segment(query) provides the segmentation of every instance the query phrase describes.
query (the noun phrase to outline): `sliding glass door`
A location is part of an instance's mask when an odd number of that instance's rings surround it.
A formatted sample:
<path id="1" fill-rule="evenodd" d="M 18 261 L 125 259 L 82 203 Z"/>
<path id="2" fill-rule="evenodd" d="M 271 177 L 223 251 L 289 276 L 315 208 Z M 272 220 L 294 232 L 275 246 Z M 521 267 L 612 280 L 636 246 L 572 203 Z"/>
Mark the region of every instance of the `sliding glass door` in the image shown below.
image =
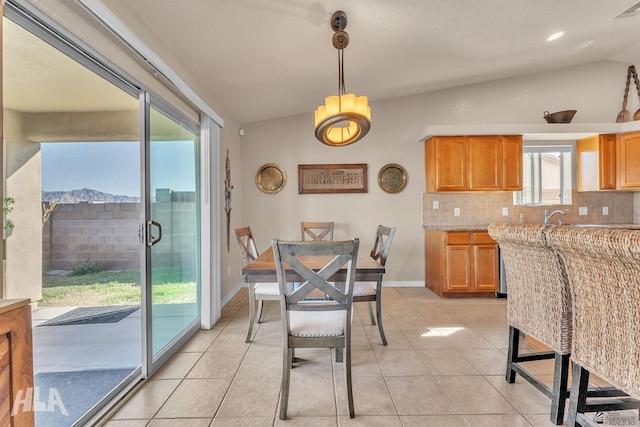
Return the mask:
<path id="1" fill-rule="evenodd" d="M 35 383 L 33 401 L 50 399 L 47 410 L 35 410 L 36 427 L 86 425 L 124 392 L 155 371 L 200 327 L 200 271 L 199 124 L 152 95 L 138 84 L 115 75 L 101 63 L 92 62 L 52 31 L 46 30 L 7 2 L 2 32 L 4 140 L 3 144 L 5 202 L 12 208 L 5 220 L 5 280 L 1 298 L 30 298 L 33 303 L 33 339 Z"/>
<path id="2" fill-rule="evenodd" d="M 148 162 L 147 173 L 149 201 L 148 205 L 147 234 L 148 257 L 147 268 L 147 308 L 150 312 L 150 342 L 148 346 L 152 360 L 151 372 L 157 366 L 158 357 L 164 353 L 168 345 L 176 341 L 194 326 L 199 326 L 200 312 L 199 267 L 199 242 L 198 135 L 174 113 L 170 116 L 154 103 L 148 107 L 150 133 L 146 158 Z"/>

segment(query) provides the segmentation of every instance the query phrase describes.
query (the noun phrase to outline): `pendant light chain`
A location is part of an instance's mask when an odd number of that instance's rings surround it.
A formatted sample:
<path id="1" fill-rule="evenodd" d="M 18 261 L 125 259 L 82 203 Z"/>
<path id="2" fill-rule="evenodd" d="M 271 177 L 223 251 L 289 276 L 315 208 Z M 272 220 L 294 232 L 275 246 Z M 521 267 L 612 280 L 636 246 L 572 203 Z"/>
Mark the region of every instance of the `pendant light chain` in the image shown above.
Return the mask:
<path id="1" fill-rule="evenodd" d="M 344 75 L 344 49 L 340 48 L 342 49 L 338 49 L 338 56 L 339 78 L 339 87 L 338 94 L 343 96 L 346 92 L 345 80 Z"/>

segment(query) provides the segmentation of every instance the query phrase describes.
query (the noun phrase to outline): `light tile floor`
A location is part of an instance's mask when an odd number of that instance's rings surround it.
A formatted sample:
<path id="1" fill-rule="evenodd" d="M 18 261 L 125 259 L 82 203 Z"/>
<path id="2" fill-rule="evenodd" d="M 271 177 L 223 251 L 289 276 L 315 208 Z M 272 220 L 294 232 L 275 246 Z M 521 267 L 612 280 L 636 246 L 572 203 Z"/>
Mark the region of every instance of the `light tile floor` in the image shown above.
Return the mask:
<path id="1" fill-rule="evenodd" d="M 244 343 L 248 315 L 247 292 L 243 290 L 223 309 L 222 318 L 212 329 L 199 331 L 180 351 L 108 420 L 107 427 L 216 426 L 407 426 L 441 427 L 456 426 L 549 426 L 549 399 L 519 376 L 515 384 L 507 384 L 504 379 L 508 331 L 506 324 L 506 300 L 492 298 L 442 299 L 423 288 L 384 288 L 383 293 L 383 314 L 388 346 L 382 346 L 377 327 L 369 324 L 366 303 L 356 303 L 353 323 L 352 366 L 356 418 L 347 417 L 343 364 L 333 361 L 329 350 L 296 350 L 296 356 L 305 359 L 292 372 L 288 419 L 282 422 L 277 416 L 281 367 L 281 329 L 278 302 L 266 302 L 266 320 L 259 326 L 253 343 Z M 553 370 L 552 363 L 534 362 L 533 371 L 551 382 Z"/>

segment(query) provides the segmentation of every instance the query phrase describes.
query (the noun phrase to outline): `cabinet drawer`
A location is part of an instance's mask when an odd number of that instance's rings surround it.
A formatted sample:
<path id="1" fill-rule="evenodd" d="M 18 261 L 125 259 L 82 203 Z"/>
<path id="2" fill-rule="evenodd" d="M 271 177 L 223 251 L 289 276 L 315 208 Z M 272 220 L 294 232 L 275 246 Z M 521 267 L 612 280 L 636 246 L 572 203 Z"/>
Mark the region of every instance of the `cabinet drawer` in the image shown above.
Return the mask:
<path id="1" fill-rule="evenodd" d="M 474 244 L 495 244 L 496 242 L 489 236 L 488 232 L 477 232 L 475 233 L 474 234 Z"/>
<path id="2" fill-rule="evenodd" d="M 471 243 L 471 233 L 465 232 L 447 232 L 447 240 L 446 245 L 467 245 Z"/>

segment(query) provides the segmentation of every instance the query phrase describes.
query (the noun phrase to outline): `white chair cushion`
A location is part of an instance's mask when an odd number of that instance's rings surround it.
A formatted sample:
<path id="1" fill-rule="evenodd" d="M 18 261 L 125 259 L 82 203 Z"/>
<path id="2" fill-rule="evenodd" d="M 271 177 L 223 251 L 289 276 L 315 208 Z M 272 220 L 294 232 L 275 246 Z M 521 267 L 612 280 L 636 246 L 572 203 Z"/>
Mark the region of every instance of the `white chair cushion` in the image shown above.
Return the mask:
<path id="1" fill-rule="evenodd" d="M 377 282 L 355 282 L 353 296 L 355 297 L 359 296 L 363 296 L 376 295 L 377 287 Z"/>
<path id="2" fill-rule="evenodd" d="M 289 311 L 290 325 L 290 332 L 292 336 L 305 337 L 332 337 L 344 335 L 344 330 L 346 311 L 342 310 L 338 311 Z"/>
<path id="3" fill-rule="evenodd" d="M 272 283 L 256 283 L 254 287 L 256 295 L 271 295 L 275 296 L 279 295 L 279 284 L 276 282 Z"/>

